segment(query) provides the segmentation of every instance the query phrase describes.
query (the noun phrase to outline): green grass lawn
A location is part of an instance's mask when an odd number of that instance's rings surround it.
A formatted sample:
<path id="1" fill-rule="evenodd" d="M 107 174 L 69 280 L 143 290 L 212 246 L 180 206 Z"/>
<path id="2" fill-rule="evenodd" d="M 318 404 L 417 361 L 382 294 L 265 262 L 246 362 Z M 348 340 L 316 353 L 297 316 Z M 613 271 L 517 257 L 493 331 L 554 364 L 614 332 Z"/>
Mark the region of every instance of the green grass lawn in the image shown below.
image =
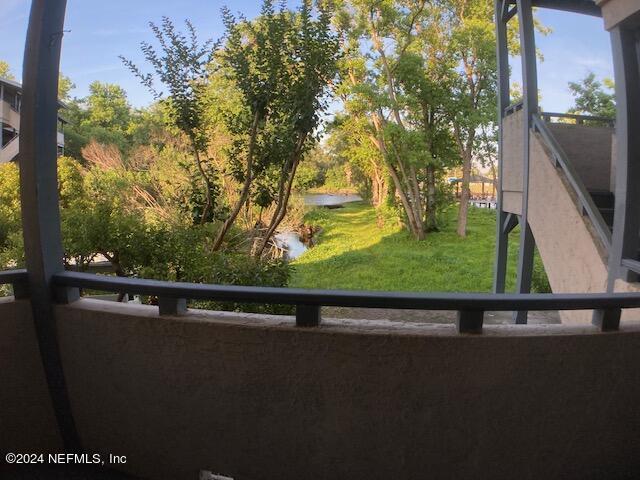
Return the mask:
<path id="1" fill-rule="evenodd" d="M 377 227 L 375 209 L 363 202 L 347 204 L 344 208 L 332 210 L 317 208 L 306 214 L 306 222 L 323 227 L 318 245 L 310 249 L 293 263 L 295 270 L 290 286 L 306 288 L 357 289 L 396 291 L 436 291 L 491 292 L 495 239 L 495 210 L 470 208 L 469 214 L 468 235 L 464 239 L 456 236 L 456 209 L 452 207 L 446 213 L 442 231 L 429 234 L 424 241 L 413 240 L 401 226 L 388 224 L 381 228 Z M 517 234 L 511 234 L 507 289 L 513 289 L 515 282 L 515 266 L 517 255 Z M 536 270 L 539 277 L 541 269 L 540 259 L 536 258 Z"/>

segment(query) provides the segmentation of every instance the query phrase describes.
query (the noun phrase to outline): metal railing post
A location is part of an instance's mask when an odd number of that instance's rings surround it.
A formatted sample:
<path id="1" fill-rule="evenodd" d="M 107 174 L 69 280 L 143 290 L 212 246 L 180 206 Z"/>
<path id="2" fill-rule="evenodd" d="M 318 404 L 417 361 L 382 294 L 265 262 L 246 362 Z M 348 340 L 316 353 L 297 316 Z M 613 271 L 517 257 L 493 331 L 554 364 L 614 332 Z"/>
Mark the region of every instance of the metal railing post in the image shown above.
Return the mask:
<path id="1" fill-rule="evenodd" d="M 594 310 L 592 321 L 593 324 L 601 329 L 601 331 L 614 331 L 619 329 L 621 314 L 621 308 L 612 308 L 610 309 L 600 309 Z"/>
<path id="2" fill-rule="evenodd" d="M 185 314 L 187 311 L 187 303 L 185 298 L 158 297 L 158 301 L 159 315 L 163 316 L 166 315 L 173 315 L 173 316 Z"/>
<path id="3" fill-rule="evenodd" d="M 456 324 L 459 333 L 468 333 L 477 334 L 482 333 L 483 323 L 484 311 L 480 310 L 460 310 L 457 314 L 457 319 Z"/>
<path id="4" fill-rule="evenodd" d="M 68 395 L 58 341 L 53 304 L 56 300 L 52 276 L 64 270 L 58 199 L 57 164 L 57 136 L 59 64 L 66 6 L 66 0 L 32 0 L 23 66 L 23 95 L 21 111 L 21 126 L 19 138 L 19 157 L 21 202 L 25 257 L 28 275 L 29 298 L 44 370 L 55 415 L 66 451 L 76 453 L 82 451 Z"/>
<path id="5" fill-rule="evenodd" d="M 321 307 L 318 305 L 313 305 L 297 304 L 296 307 L 296 326 L 301 327 L 316 327 L 320 325 L 321 321 Z"/>

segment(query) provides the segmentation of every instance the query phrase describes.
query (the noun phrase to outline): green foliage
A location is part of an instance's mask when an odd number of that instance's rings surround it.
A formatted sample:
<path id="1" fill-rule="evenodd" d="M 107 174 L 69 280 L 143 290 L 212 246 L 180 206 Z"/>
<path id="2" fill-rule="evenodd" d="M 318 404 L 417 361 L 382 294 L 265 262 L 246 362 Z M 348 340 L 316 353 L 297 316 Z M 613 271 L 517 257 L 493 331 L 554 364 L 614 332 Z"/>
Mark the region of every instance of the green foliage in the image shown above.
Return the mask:
<path id="1" fill-rule="evenodd" d="M 60 101 L 64 102 L 68 102 L 70 99 L 70 92 L 75 88 L 75 84 L 71 80 L 70 78 L 60 73 L 59 77 L 58 92 L 58 97 Z"/>
<path id="2" fill-rule="evenodd" d="M 196 173 L 189 169 L 192 178 L 197 177 L 201 185 L 191 198 L 191 202 L 199 202 L 198 207 L 192 210 L 197 216 L 194 220 L 200 224 L 212 221 L 215 216 L 218 194 L 215 178 L 217 174 L 213 165 L 204 158 L 210 140 L 206 113 L 208 68 L 213 58 L 215 48 L 211 39 L 200 44 L 195 28 L 189 20 L 185 21 L 187 33 L 177 31 L 172 21 L 164 16 L 160 26 L 150 21 L 149 25 L 160 49 L 146 42 L 142 42 L 141 49 L 145 59 L 152 69 L 154 73 L 145 73 L 130 60 L 120 55 L 121 60 L 151 93 L 158 100 L 163 98 L 163 92 L 158 89 L 157 83 L 168 90 L 169 96 L 163 100 L 170 124 L 178 129 L 188 138 L 193 151 Z"/>
<path id="3" fill-rule="evenodd" d="M 328 85 L 335 75 L 337 58 L 339 54 L 338 44 L 330 28 L 331 15 L 324 2 L 319 2 L 314 6 L 311 0 L 304 0 L 295 11 L 286 10 L 284 2 L 277 12 L 272 0 L 263 0 L 260 16 L 253 20 L 236 19 L 226 7 L 222 12 L 226 31 L 224 47 L 217 56 L 215 68 L 223 79 L 223 85 L 233 85 L 239 101 L 229 115 L 220 115 L 232 139 L 227 173 L 239 184 L 238 198 L 231 210 L 216 244 L 221 244 L 227 228 L 234 223 L 243 205 L 249 200 L 262 209 L 274 205 L 274 211 L 256 253 L 261 255 L 270 237 L 285 217 L 298 168 L 315 142 L 322 112 L 326 109 Z"/>
<path id="4" fill-rule="evenodd" d="M 259 143 L 256 167 L 256 176 L 273 166 L 287 170 L 291 168 L 290 156 L 308 151 L 313 144 L 310 137 L 320 123 L 320 115 L 326 107 L 327 83 L 333 79 L 338 48 L 336 41 L 329 29 L 330 14 L 320 3 L 316 20 L 312 18 L 312 2 L 305 0 L 296 12 L 290 12 L 283 7 L 276 12 L 271 1 L 267 0 L 263 2 L 261 15 L 253 21 L 237 21 L 228 9 L 223 9 L 223 17 L 227 31 L 225 47 L 220 53 L 219 66 L 227 81 L 232 82 L 241 94 L 242 107 L 233 117 L 227 117 L 227 127 L 233 134 L 247 134 L 253 119 L 257 117 L 262 135 Z M 232 151 L 231 157 L 241 158 L 246 146 Z"/>
<path id="5" fill-rule="evenodd" d="M 297 285 L 357 288 L 410 289 L 488 289 L 494 228 L 488 212 L 471 211 L 470 243 L 463 243 L 452 232 L 451 186 L 445 182 L 446 171 L 480 155 L 489 167 L 495 155 L 495 40 L 491 4 L 482 0 L 413 1 L 389 0 L 302 0 L 294 11 L 264 0 L 260 15 L 252 20 L 233 16 L 227 8 L 222 13 L 226 34 L 220 43 L 200 42 L 190 21 L 181 33 L 168 18 L 150 26 L 156 44 L 142 43 L 142 52 L 151 73 L 146 73 L 124 57 L 123 62 L 155 96 L 156 104 L 139 111 L 131 108 L 125 91 L 117 85 L 94 81 L 86 98 L 70 100 L 71 80 L 61 75 L 58 95 L 67 104 L 66 157 L 58 160 L 61 225 L 67 264 L 83 269 L 100 256 L 109 259 L 117 274 L 169 280 L 245 285 L 287 286 L 293 274 Z M 296 262 L 297 272 L 285 261 L 251 257 L 259 225 L 269 224 L 262 246 L 286 216 L 297 226 L 304 209 L 299 199 L 289 202 L 290 192 L 312 189 L 349 190 L 356 187 L 376 208 L 354 205 L 338 211 L 313 210 L 304 221 L 324 227 L 323 242 Z M 0 167 L 0 262 L 4 268 L 23 265 L 18 169 L 11 163 Z M 589 77 L 573 87 L 577 110 L 599 115 L 613 105 L 600 83 Z M 329 101 L 329 85 L 345 105 L 326 132 L 320 127 Z M 197 306 L 290 313 L 291 308 L 195 302 Z M 402 228 L 401 219 L 417 233 L 441 229 L 417 246 Z M 537 259 L 533 288 L 543 292 L 549 285 Z M 0 76 L 10 75 L 9 65 L 0 61 Z M 327 142 L 318 141 L 327 132 Z"/>
<path id="6" fill-rule="evenodd" d="M 495 211 L 491 210 L 471 208 L 469 215 L 468 237 L 464 239 L 456 235 L 454 207 L 443 212 L 447 217 L 439 232 L 434 232 L 422 242 L 415 242 L 408 233 L 392 222 L 385 223 L 380 227 L 376 227 L 376 210 L 363 203 L 354 203 L 337 210 L 317 209 L 310 211 L 305 221 L 323 228 L 319 244 L 294 261 L 295 270 L 290 283 L 291 287 L 310 288 L 334 288 L 355 290 L 408 291 L 433 292 L 490 292 L 492 288 L 492 272 L 495 244 Z M 507 290 L 514 290 L 517 258 L 517 235 L 512 235 L 512 245 L 510 245 L 507 281 Z M 545 276 L 540 257 L 536 255 L 534 271 L 534 291 L 544 291 Z"/>
<path id="7" fill-rule="evenodd" d="M 20 211 L 21 213 L 19 174 L 19 169 L 15 163 L 7 163 L 0 166 L 0 268 L 12 268 L 24 266 L 24 254 Z"/>
<path id="8" fill-rule="evenodd" d="M 327 170 L 325 177 L 323 187 L 328 191 L 333 191 L 337 192 L 345 190 L 349 190 L 352 186 L 348 181 L 344 169 L 348 167 L 344 165 L 334 165 Z"/>
<path id="9" fill-rule="evenodd" d="M 209 274 L 204 281 L 208 283 L 253 286 L 287 287 L 293 268 L 287 261 L 279 259 L 275 260 L 258 259 L 242 254 L 214 253 L 210 258 L 207 270 Z M 205 301 L 191 302 L 194 307 L 216 310 L 227 310 L 260 313 L 283 314 L 293 314 L 295 309 L 291 306 L 279 305 L 270 305 L 259 303 L 237 303 Z"/>
<path id="10" fill-rule="evenodd" d="M 90 85 L 90 93 L 86 100 L 87 112 L 87 117 L 84 121 L 97 127 L 116 129 L 125 132 L 128 127 L 130 120 L 130 109 L 125 91 L 119 86 L 114 84 L 107 84 L 96 81 Z"/>
<path id="11" fill-rule="evenodd" d="M 537 293 L 553 293 L 547 276 L 538 251 L 536 250 L 534 260 L 534 264 L 532 274 L 532 292 Z"/>
<path id="12" fill-rule="evenodd" d="M 242 247 L 243 232 L 233 232 L 237 240 L 230 243 L 227 252 L 212 252 L 210 238 L 215 234 L 215 225 L 192 225 L 188 222 L 160 221 L 144 209 L 133 196 L 134 187 L 154 182 L 147 176 L 158 172 L 138 172 L 121 168 L 107 168 L 103 166 L 84 167 L 71 157 L 61 157 L 58 161 L 58 173 L 62 236 L 66 263 L 82 270 L 102 255 L 112 264 L 116 275 L 137 276 L 154 279 L 240 285 L 286 286 L 291 273 L 289 264 L 281 260 L 265 260 L 252 258 Z M 19 172 L 15 163 L 0 165 L 0 264 L 2 268 L 20 267 L 24 264 L 19 195 Z M 209 303 L 200 303 L 200 307 L 276 313 L 291 313 L 289 307 L 243 304 Z"/>
<path id="13" fill-rule="evenodd" d="M 82 159 L 82 150 L 92 139 L 104 145 L 116 145 L 121 153 L 128 153 L 132 147 L 129 132 L 133 119 L 131 108 L 128 102 L 126 93 L 120 86 L 95 81 L 90 86 L 90 93 L 87 97 L 67 102 L 63 115 L 69 123 L 65 131 L 65 148 L 66 154 L 78 159 Z"/>
<path id="14" fill-rule="evenodd" d="M 171 119 L 177 128 L 184 132 L 194 144 L 196 150 L 201 151 L 206 148 L 208 141 L 206 134 L 204 93 L 207 75 L 207 68 L 213 57 L 214 49 L 213 40 L 207 40 L 201 45 L 198 40 L 195 28 L 189 20 L 185 21 L 187 34 L 177 31 L 172 21 L 167 17 L 163 17 L 160 26 L 150 21 L 149 25 L 162 51 L 147 42 L 142 42 L 141 48 L 146 60 L 152 67 L 153 73 L 143 73 L 134 63 L 120 55 L 123 62 L 141 81 L 157 99 L 163 98 L 163 92 L 157 89 L 156 82 L 168 89 L 169 95 L 167 102 Z"/>
<path id="15" fill-rule="evenodd" d="M 590 72 L 579 82 L 569 82 L 569 88 L 572 94 L 575 98 L 575 104 L 569 111 L 569 113 L 589 115 L 610 118 L 615 118 L 616 114 L 615 94 L 612 91 L 614 87 L 613 82 L 609 79 L 605 79 L 601 82 L 597 80 L 594 72 Z"/>
<path id="16" fill-rule="evenodd" d="M 5 78 L 11 80 L 15 80 L 15 77 L 11 72 L 9 64 L 6 61 L 0 60 L 0 77 Z"/>
<path id="17" fill-rule="evenodd" d="M 379 206 L 385 199 L 385 191 L 389 182 L 386 164 L 382 155 L 369 138 L 367 121 L 363 116 L 338 114 L 330 127 L 327 141 L 329 161 L 327 165 L 324 183 L 324 189 L 328 191 L 347 189 L 355 189 L 363 198 L 372 202 L 375 206 Z M 346 171 L 350 171 L 350 178 L 346 176 Z"/>

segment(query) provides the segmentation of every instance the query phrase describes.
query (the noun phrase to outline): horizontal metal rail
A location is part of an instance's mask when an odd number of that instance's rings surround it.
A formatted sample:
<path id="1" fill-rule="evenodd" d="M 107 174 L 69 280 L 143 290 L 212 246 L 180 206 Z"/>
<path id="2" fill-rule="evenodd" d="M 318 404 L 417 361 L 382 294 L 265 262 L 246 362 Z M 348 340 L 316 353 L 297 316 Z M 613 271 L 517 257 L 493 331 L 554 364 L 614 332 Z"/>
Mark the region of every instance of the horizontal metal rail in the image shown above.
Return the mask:
<path id="1" fill-rule="evenodd" d="M 522 109 L 524 105 L 522 99 L 521 101 L 514 103 L 510 105 L 505 108 L 503 116 L 507 116 L 512 114 Z"/>
<path id="2" fill-rule="evenodd" d="M 615 118 L 609 117 L 598 116 L 594 116 L 575 114 L 564 113 L 546 112 L 542 112 L 540 115 L 545 121 L 550 122 L 552 118 L 564 119 L 568 119 L 575 120 L 577 125 L 584 124 L 584 122 L 592 122 L 603 123 L 609 126 L 615 126 Z"/>
<path id="3" fill-rule="evenodd" d="M 28 286 L 28 275 L 26 269 L 15 269 L 17 270 L 0 271 L 0 285 L 5 285 L 9 284 L 12 285 L 15 298 L 24 298 L 28 297 L 27 284 Z"/>
<path id="4" fill-rule="evenodd" d="M 637 274 L 640 274 L 640 261 L 629 258 L 623 258 L 621 264 L 625 267 Z"/>
<path id="5" fill-rule="evenodd" d="M 592 16 L 601 17 L 602 15 L 601 9 L 594 0 L 533 0 L 532 5 L 539 8 L 554 9 L 562 11 L 583 14 Z M 515 0 L 511 0 L 512 4 Z"/>
<path id="6" fill-rule="evenodd" d="M 558 10 L 568 12 L 576 13 L 598 17 L 602 17 L 602 12 L 600 7 L 596 4 L 594 0 L 532 0 L 531 3 L 533 7 Z M 506 7 L 513 4 L 515 9 L 516 0 L 506 0 Z"/>
<path id="7" fill-rule="evenodd" d="M 482 330 L 483 311 L 552 310 L 592 310 L 618 312 L 622 309 L 640 307 L 640 294 L 633 293 L 563 294 L 506 294 L 462 293 L 423 293 L 331 290 L 315 290 L 291 288 L 257 287 L 185 283 L 99 275 L 67 271 L 53 275 L 53 283 L 58 288 L 85 288 L 119 293 L 124 292 L 158 297 L 167 307 L 165 312 L 173 314 L 184 312 L 184 307 L 176 306 L 184 303 L 184 299 L 192 299 L 255 303 L 296 305 L 297 324 L 301 326 L 315 326 L 320 323 L 320 306 L 458 311 L 458 327 L 461 332 L 478 332 Z M 174 302 L 172 308 L 170 300 Z"/>
<path id="8" fill-rule="evenodd" d="M 611 244 L 611 232 L 579 176 L 562 148 L 548 128 L 546 124 L 539 116 L 534 114 L 533 117 L 533 126 L 535 131 L 539 133 L 547 147 L 550 149 L 556 166 L 561 168 L 578 199 L 579 205 L 583 212 L 590 220 L 604 248 L 609 251 Z"/>

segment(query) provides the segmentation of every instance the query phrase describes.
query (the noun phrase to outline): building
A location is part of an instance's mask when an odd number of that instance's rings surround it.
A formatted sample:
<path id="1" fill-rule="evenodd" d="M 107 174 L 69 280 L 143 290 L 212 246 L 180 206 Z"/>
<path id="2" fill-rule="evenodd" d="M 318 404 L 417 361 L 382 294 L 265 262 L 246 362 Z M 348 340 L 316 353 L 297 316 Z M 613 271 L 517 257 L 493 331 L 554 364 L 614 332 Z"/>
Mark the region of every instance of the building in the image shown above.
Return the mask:
<path id="1" fill-rule="evenodd" d="M 4 78 L 0 78 L 0 118 L 2 129 L 2 138 L 0 148 L 0 164 L 6 163 L 15 159 L 19 152 L 20 113 L 22 101 L 22 88 L 20 84 L 14 81 Z M 64 126 L 65 122 L 62 117 L 58 117 L 58 122 L 57 143 L 58 155 L 64 154 Z M 60 102 L 60 108 L 65 106 Z"/>
<path id="2" fill-rule="evenodd" d="M 496 0 L 502 87 L 506 84 L 506 22 L 518 15 L 525 56 L 525 103 L 511 106 L 505 88 L 501 89 L 503 181 L 501 186 L 499 237 L 501 243 L 517 221 L 522 227 L 519 278 L 520 291 L 525 291 L 533 236 L 546 257 L 570 265 L 593 265 L 594 259 L 582 241 L 594 229 L 591 246 L 609 230 L 598 231 L 595 201 L 585 195 L 556 140 L 563 132 L 552 130 L 536 108 L 532 7 L 556 8 L 603 16 L 614 40 L 618 105 L 614 219 L 607 277 L 613 287 L 603 293 L 534 295 L 319 291 L 175 283 L 64 271 L 56 179 L 56 87 L 66 0 L 33 0 L 25 59 L 21 167 L 22 207 L 27 270 L 0 272 L 0 283 L 13 284 L 14 296 L 0 299 L 0 447 L 7 462 L 13 453 L 86 453 L 86 461 L 105 460 L 100 475 L 33 475 L 31 468 L 69 469 L 77 465 L 47 465 L 0 465 L 1 478 L 107 478 L 184 479 L 207 478 L 264 479 L 627 479 L 640 479 L 640 313 L 621 318 L 620 311 L 640 308 L 639 292 L 615 293 L 616 283 L 637 265 L 627 260 L 638 236 L 640 137 L 640 72 L 639 68 L 640 6 L 636 0 L 610 0 L 600 6 L 588 0 Z M 321 318 L 322 305 L 458 311 L 456 326 Z M 484 313 L 494 311 L 589 310 L 598 312 L 577 325 L 483 325 Z M 296 305 L 295 318 L 187 310 L 186 298 Z M 79 288 L 158 296 L 158 306 L 111 303 L 79 297 Z M 538 170 L 550 179 L 546 217 L 525 202 L 536 194 Z M 496 290 L 504 289 L 503 252 L 498 252 Z M 581 264 L 567 263 L 572 241 L 584 257 Z M 594 135 L 610 139 L 610 127 L 604 124 Z M 575 266 L 574 278 L 592 274 Z M 553 239 L 560 255 L 549 257 Z"/>
<path id="3" fill-rule="evenodd" d="M 538 249 L 554 293 L 595 292 L 638 292 L 640 267 L 640 149 L 638 133 L 640 129 L 640 82 L 638 77 L 637 28 L 640 23 L 640 3 L 636 0 L 570 0 L 566 1 L 501 2 L 498 21 L 500 156 L 499 214 L 494 288 L 497 293 L 504 292 L 509 232 L 520 225 L 517 279 L 517 293 L 530 292 L 534 247 Z M 543 7 L 549 6 L 581 14 L 604 17 L 604 25 L 611 35 L 616 88 L 617 118 L 600 118 L 539 111 L 535 40 L 531 4 Z M 513 104 L 509 97 L 509 79 L 507 25 L 515 16 L 519 20 L 523 83 L 523 100 Z M 593 315 L 596 322 L 620 320 L 601 318 L 602 312 L 576 311 L 562 313 L 564 322 L 589 321 Z M 516 313 L 516 321 L 526 323 L 526 311 Z M 624 314 L 638 316 L 637 311 Z"/>

